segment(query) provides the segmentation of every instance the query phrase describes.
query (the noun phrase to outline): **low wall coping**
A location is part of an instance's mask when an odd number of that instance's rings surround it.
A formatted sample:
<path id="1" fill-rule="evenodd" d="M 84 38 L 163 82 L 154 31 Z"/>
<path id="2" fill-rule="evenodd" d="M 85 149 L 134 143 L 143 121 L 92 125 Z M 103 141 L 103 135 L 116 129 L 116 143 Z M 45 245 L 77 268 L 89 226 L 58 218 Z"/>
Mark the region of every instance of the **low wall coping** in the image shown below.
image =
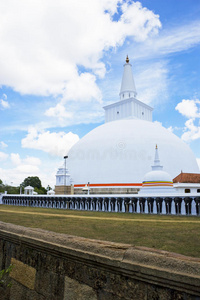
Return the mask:
<path id="1" fill-rule="evenodd" d="M 104 269 L 122 273 L 131 277 L 151 283 L 161 284 L 167 287 L 174 287 L 180 290 L 200 295 L 200 258 L 194 258 L 170 252 L 143 247 L 139 247 L 131 245 L 104 241 L 84 238 L 65 234 L 61 234 L 36 228 L 28 228 L 12 224 L 6 223 L 0 221 L 0 237 L 9 242 L 13 242 L 19 244 L 29 246 L 42 252 L 49 253 L 53 255 L 65 257 L 84 262 L 86 264 L 94 265 Z"/>

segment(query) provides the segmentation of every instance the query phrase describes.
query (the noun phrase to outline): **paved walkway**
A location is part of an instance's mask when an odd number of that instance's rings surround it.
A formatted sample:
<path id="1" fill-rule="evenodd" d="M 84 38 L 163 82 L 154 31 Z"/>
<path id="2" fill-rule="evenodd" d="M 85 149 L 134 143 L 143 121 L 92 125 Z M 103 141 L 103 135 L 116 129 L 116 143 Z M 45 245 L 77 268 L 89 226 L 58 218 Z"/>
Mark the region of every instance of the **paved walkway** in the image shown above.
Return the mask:
<path id="1" fill-rule="evenodd" d="M 113 221 L 140 222 L 144 222 L 171 223 L 199 223 L 200 225 L 200 218 L 199 218 L 196 220 L 191 220 L 189 216 L 188 219 L 189 220 L 170 220 L 162 219 L 164 220 L 152 219 L 144 219 L 136 218 L 132 219 L 127 218 L 107 217 L 81 216 L 75 215 L 59 214 L 43 213 L 37 212 L 17 211 L 2 209 L 0 209 L 0 213 L 2 212 L 18 214 L 36 215 L 45 216 L 57 217 L 66 218 L 88 219 L 95 220 L 102 220 Z"/>

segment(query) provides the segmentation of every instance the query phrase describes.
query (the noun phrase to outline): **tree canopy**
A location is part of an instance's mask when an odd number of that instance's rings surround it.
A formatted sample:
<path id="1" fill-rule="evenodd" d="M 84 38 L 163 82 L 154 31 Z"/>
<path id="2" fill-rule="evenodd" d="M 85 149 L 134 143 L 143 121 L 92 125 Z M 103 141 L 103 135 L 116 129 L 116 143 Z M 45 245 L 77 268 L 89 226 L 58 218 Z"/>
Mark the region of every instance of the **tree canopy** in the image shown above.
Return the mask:
<path id="1" fill-rule="evenodd" d="M 30 176 L 26 178 L 25 178 L 22 184 L 23 187 L 29 186 L 29 185 L 35 188 L 39 188 L 38 189 L 42 188 L 41 180 L 36 176 Z"/>
<path id="2" fill-rule="evenodd" d="M 26 178 L 25 178 L 23 182 L 19 185 L 21 186 L 16 187 L 9 185 L 3 184 L 2 180 L 0 178 L 0 193 L 4 193 L 6 190 L 8 194 L 19 194 L 22 192 L 23 192 L 23 188 L 30 185 L 31 186 L 35 189 L 33 190 L 39 194 L 47 194 L 47 188 L 46 190 L 43 186 L 42 188 L 41 180 L 36 176 L 30 176 Z M 22 187 L 22 191 L 20 192 L 20 187 Z"/>

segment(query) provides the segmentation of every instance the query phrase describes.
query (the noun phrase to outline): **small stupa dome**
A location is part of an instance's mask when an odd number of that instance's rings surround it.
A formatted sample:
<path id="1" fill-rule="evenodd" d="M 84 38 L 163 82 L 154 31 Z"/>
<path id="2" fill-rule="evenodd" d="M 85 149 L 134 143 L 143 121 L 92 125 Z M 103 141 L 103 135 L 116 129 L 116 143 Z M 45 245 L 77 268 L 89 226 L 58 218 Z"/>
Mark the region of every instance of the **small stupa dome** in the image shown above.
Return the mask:
<path id="1" fill-rule="evenodd" d="M 148 182 L 170 182 L 171 185 L 172 181 L 171 177 L 168 172 L 163 171 L 159 170 L 157 171 L 151 171 L 149 172 L 144 176 L 143 183 Z"/>
<path id="2" fill-rule="evenodd" d="M 172 192 L 173 190 L 173 182 L 171 177 L 170 174 L 165 171 L 163 171 L 163 166 L 161 166 L 158 154 L 158 148 L 156 144 L 156 146 L 154 164 L 152 167 L 152 171 L 148 172 L 144 177 L 142 184 L 142 187 L 141 192 L 149 193 L 153 192 L 162 193 L 167 191 L 168 193 L 170 189 Z"/>

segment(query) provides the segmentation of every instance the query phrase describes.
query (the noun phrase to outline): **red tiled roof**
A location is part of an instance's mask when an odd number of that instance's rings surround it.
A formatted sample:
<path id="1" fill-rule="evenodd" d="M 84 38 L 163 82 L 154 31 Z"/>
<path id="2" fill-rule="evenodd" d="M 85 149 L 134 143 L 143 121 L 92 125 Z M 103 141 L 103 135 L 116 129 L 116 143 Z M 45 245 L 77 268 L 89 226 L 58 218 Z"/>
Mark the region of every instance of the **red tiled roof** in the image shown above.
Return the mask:
<path id="1" fill-rule="evenodd" d="M 181 173 L 173 179 L 173 183 L 200 183 L 200 173 Z"/>

